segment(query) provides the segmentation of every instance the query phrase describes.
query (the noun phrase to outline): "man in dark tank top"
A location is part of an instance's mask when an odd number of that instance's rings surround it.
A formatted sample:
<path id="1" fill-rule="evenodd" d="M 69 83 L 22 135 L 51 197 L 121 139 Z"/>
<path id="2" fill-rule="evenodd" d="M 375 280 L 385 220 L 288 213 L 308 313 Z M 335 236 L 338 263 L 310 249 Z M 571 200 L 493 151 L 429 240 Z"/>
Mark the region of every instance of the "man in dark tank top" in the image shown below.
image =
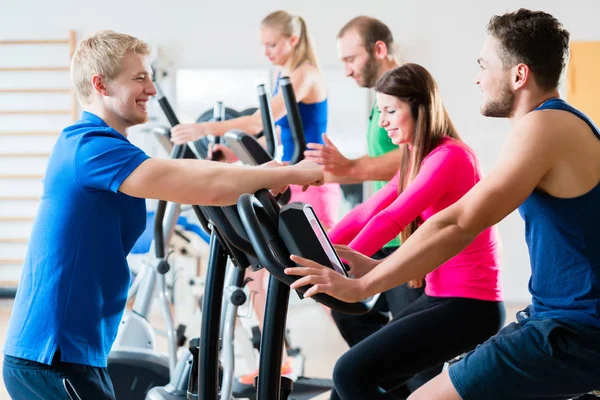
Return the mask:
<path id="1" fill-rule="evenodd" d="M 568 59 L 570 34 L 557 19 L 545 12 L 520 9 L 503 15 L 492 16 L 487 27 L 488 36 L 477 60 L 481 68 L 476 82 L 481 88 L 483 99 L 480 111 L 485 116 L 509 119 L 512 127 L 496 167 L 460 200 L 429 219 L 395 252 L 361 278 L 352 280 L 313 268 L 297 268 L 295 274 L 307 276 L 295 283 L 328 282 L 306 292 L 305 297 L 321 291 L 345 301 L 356 301 L 425 275 L 460 252 L 483 230 L 499 222 L 517 208 L 525 222 L 525 238 L 529 248 L 532 272 L 529 285 L 533 305 L 518 313 L 517 320 L 412 394 L 410 400 L 440 400 L 571 399 L 600 388 L 600 252 L 598 228 L 600 224 L 600 131 L 587 116 L 560 99 L 558 86 Z M 365 387 L 373 384 L 357 379 L 354 393 L 365 393 Z M 374 394 L 369 399 L 387 399 L 388 394 Z"/>

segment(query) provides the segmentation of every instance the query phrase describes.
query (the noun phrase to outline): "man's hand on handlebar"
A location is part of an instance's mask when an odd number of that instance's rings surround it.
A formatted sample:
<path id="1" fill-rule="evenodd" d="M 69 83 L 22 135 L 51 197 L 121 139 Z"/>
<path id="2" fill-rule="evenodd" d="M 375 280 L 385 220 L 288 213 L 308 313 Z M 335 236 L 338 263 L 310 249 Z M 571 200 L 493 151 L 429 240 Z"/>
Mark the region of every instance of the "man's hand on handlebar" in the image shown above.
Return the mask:
<path id="1" fill-rule="evenodd" d="M 258 166 L 261 168 L 277 168 L 282 167 L 287 165 L 287 163 L 285 162 L 281 163 L 275 160 L 273 160 Z M 278 188 L 272 188 L 270 189 L 270 193 L 274 196 L 276 196 L 283 193 L 289 188 L 289 184 Z"/>
<path id="2" fill-rule="evenodd" d="M 307 190 L 309 186 L 320 186 L 324 184 L 324 173 L 322 169 L 318 164 L 313 161 L 305 159 L 294 165 L 290 167 L 300 171 L 302 175 L 305 179 L 303 179 L 299 182 L 292 182 L 295 184 L 301 185 L 303 192 Z"/>

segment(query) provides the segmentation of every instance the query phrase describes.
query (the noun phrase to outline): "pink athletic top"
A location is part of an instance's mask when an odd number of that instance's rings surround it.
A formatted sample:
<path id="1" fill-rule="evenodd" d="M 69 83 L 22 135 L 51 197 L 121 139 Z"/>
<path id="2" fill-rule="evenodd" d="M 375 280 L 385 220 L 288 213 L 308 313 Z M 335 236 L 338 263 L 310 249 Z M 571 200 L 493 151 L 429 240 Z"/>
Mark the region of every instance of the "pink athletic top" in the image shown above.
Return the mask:
<path id="1" fill-rule="evenodd" d="M 412 221 L 418 217 L 423 221 L 454 203 L 470 190 L 482 178 L 478 162 L 472 150 L 462 142 L 447 138 L 422 161 L 420 172 L 399 196 L 399 173 L 368 200 L 350 212 L 328 233 L 331 241 L 336 244 L 344 244 L 361 253 L 370 256 L 399 234 Z M 461 252 L 426 276 L 426 294 L 437 297 L 460 297 L 502 302 L 502 296 L 499 272 L 499 250 L 494 228 L 488 228 L 479 234 L 474 241 Z"/>

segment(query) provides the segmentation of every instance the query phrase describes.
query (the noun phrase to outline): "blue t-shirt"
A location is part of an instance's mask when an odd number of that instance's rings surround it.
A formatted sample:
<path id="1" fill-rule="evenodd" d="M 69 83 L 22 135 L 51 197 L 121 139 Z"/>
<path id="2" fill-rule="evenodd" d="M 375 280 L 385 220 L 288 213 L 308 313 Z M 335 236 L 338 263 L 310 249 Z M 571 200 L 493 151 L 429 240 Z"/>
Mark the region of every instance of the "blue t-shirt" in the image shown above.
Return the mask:
<path id="1" fill-rule="evenodd" d="M 306 143 L 315 143 L 324 144 L 322 134 L 327 132 L 328 112 L 328 102 L 327 99 L 316 103 L 307 103 L 299 102 L 298 106 Z M 286 162 L 291 160 L 294 152 L 294 145 L 289 122 L 287 115 L 275 122 L 281 128 L 281 142 L 283 149 L 282 161 Z M 277 94 L 279 87 L 279 83 L 281 74 L 278 74 L 273 96 Z"/>
<path id="2" fill-rule="evenodd" d="M 81 119 L 61 133 L 50 156 L 44 182 L 43 193 L 34 223 L 4 347 L 4 354 L 50 365 L 57 348 L 60 348 L 61 361 L 105 368 L 125 306 L 131 275 L 125 258 L 146 226 L 146 208 L 144 199 L 131 197 L 117 191 L 121 184 L 148 156 L 98 117 L 84 111 Z"/>
<path id="3" fill-rule="evenodd" d="M 529 288 L 532 298 L 531 317 L 568 319 L 600 328 L 600 246 L 598 230 L 600 226 L 600 183 L 587 193 L 574 198 L 557 198 L 540 191 L 534 191 L 518 209 L 525 222 L 526 238 L 530 255 L 532 273 Z M 562 100 L 555 98 L 544 102 L 537 110 L 552 109 L 562 110 L 575 114 L 589 125 L 593 133 L 600 139 L 600 131 L 588 117 Z"/>

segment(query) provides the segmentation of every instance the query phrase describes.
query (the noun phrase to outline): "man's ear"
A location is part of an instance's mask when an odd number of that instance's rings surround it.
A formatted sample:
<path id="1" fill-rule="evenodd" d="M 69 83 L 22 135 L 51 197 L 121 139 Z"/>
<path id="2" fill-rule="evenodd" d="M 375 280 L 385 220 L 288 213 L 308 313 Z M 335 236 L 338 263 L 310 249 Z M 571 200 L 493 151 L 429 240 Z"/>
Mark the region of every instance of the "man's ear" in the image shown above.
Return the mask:
<path id="1" fill-rule="evenodd" d="M 104 96 L 108 96 L 108 90 L 105 84 L 105 81 L 101 75 L 97 74 L 96 74 L 92 76 L 91 81 L 92 86 L 94 91 Z"/>
<path id="2" fill-rule="evenodd" d="M 521 88 L 526 85 L 531 78 L 532 78 L 531 71 L 528 65 L 521 63 L 515 66 L 512 71 L 513 77 L 512 76 L 513 89 L 517 90 Z"/>
<path id="3" fill-rule="evenodd" d="M 380 41 L 376 41 L 373 47 L 373 56 L 377 59 L 384 59 L 388 56 L 389 52 L 387 48 L 387 46 L 384 41 L 378 40 Z"/>

